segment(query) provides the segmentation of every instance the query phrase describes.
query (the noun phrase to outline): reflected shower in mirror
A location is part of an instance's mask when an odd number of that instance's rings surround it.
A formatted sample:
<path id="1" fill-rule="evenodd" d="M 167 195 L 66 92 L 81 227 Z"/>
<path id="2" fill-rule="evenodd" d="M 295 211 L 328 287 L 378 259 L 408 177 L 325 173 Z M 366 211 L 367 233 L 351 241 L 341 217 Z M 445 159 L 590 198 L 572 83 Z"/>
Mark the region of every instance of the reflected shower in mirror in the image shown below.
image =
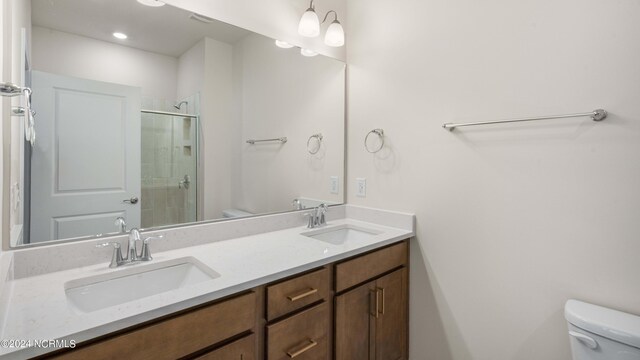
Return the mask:
<path id="1" fill-rule="evenodd" d="M 344 138 L 345 64 L 321 55 L 311 57 L 301 56 L 299 48 L 279 48 L 273 39 L 172 6 L 148 7 L 134 0 L 32 0 L 30 68 L 25 77 L 32 89 L 38 139 L 33 147 L 25 143 L 21 151 L 12 151 L 12 160 L 23 165 L 18 177 L 22 202 L 12 203 L 11 223 L 20 233 L 12 238 L 12 246 L 44 243 L 53 240 L 82 239 L 116 233 L 128 228 L 151 228 L 301 209 L 322 203 L 337 204 L 343 203 L 343 186 L 334 186 L 344 178 Z M 308 138 L 322 133 L 322 141 L 313 142 L 313 151 L 308 151 Z"/>

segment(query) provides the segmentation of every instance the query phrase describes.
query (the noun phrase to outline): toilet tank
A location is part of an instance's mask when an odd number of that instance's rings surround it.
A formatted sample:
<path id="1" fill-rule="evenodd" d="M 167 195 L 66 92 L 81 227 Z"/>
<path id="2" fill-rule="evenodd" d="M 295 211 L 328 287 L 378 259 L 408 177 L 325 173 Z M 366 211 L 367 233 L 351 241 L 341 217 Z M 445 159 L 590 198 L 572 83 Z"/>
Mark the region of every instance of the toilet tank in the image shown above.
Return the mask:
<path id="1" fill-rule="evenodd" d="M 630 314 L 575 300 L 569 300 L 565 305 L 565 317 L 568 322 L 568 329 L 571 345 L 573 360 L 640 360 L 640 316 Z"/>

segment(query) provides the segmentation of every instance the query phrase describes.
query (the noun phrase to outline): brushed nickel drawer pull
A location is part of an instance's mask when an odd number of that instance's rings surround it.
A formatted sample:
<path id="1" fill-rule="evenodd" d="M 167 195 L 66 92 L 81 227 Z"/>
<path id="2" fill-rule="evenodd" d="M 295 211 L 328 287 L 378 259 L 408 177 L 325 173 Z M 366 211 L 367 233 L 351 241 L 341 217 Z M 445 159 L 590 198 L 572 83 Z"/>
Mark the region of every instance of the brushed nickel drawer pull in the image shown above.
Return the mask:
<path id="1" fill-rule="evenodd" d="M 384 315 L 385 311 L 385 289 L 380 287 L 377 288 L 381 295 L 382 298 L 381 303 L 381 314 Z M 376 296 L 377 298 L 377 293 Z"/>
<path id="2" fill-rule="evenodd" d="M 306 297 L 314 294 L 318 292 L 318 289 L 313 288 L 309 288 L 309 289 L 299 294 L 295 295 L 287 296 L 288 299 L 292 302 L 299 300 Z"/>
<path id="3" fill-rule="evenodd" d="M 300 355 L 309 350 L 317 345 L 318 345 L 318 343 L 312 339 L 308 339 L 309 344 L 308 344 L 296 351 L 291 350 L 287 351 L 287 355 L 291 358 L 294 358 Z"/>
<path id="4" fill-rule="evenodd" d="M 379 315 L 379 304 L 378 289 L 370 289 L 370 295 L 374 297 L 376 299 L 372 302 L 372 305 L 375 304 L 375 306 L 371 311 L 371 315 L 378 319 Z"/>

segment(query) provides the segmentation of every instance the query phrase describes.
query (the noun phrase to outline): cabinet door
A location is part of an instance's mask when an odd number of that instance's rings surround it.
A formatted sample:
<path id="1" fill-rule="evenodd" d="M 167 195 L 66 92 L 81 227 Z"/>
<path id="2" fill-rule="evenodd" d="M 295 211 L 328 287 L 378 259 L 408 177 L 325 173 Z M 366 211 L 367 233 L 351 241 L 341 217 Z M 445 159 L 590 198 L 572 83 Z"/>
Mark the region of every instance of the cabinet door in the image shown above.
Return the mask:
<path id="1" fill-rule="evenodd" d="M 255 354 L 256 340 L 255 335 L 251 334 L 224 346 L 196 358 L 195 360 L 256 360 Z"/>
<path id="2" fill-rule="evenodd" d="M 336 360 L 365 360 L 370 359 L 373 354 L 372 346 L 374 345 L 370 340 L 373 334 L 373 328 L 371 320 L 376 312 L 373 299 L 376 295 L 375 281 L 360 286 L 341 295 L 335 297 L 335 350 Z"/>
<path id="3" fill-rule="evenodd" d="M 376 281 L 376 293 L 378 305 L 378 315 L 375 319 L 375 360 L 390 360 L 407 359 L 407 327 L 408 323 L 407 314 L 408 312 L 407 269 L 403 268 L 381 278 Z"/>

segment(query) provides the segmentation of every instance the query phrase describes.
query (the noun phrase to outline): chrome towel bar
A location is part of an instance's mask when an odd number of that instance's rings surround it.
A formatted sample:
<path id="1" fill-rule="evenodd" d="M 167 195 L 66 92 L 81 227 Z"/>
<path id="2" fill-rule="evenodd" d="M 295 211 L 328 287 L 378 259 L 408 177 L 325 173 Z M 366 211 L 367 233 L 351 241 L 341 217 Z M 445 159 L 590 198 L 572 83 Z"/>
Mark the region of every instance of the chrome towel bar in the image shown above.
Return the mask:
<path id="1" fill-rule="evenodd" d="M 253 144 L 261 142 L 279 142 L 283 144 L 287 142 L 288 141 L 287 137 L 279 137 L 281 138 L 262 139 L 252 139 L 246 140 L 246 143 L 250 144 L 254 145 Z"/>
<path id="2" fill-rule="evenodd" d="M 562 115 L 558 115 L 538 117 L 520 118 L 514 119 L 498 120 L 478 122 L 466 123 L 447 123 L 443 124 L 443 128 L 447 129 L 451 131 L 458 127 L 484 125 L 506 123 L 520 122 L 531 121 L 546 120 L 566 118 L 585 117 L 590 117 L 594 121 L 600 121 L 604 120 L 607 116 L 607 112 L 602 109 L 596 109 L 591 112 Z"/>

